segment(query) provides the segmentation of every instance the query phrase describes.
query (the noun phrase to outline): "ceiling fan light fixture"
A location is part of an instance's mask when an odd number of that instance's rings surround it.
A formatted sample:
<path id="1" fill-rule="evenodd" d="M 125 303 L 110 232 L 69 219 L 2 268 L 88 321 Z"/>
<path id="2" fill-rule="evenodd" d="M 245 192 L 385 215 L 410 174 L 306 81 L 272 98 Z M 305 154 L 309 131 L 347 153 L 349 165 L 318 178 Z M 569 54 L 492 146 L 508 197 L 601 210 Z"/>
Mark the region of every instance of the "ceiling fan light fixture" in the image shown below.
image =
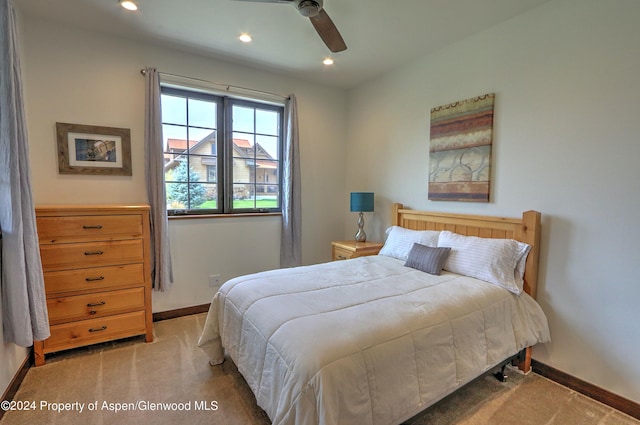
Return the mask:
<path id="1" fill-rule="evenodd" d="M 138 8 L 137 4 L 132 0 L 119 0 L 119 4 L 124 8 L 130 11 L 136 11 Z"/>
<path id="2" fill-rule="evenodd" d="M 252 41 L 252 36 L 247 33 L 243 33 L 239 35 L 238 39 L 244 43 L 248 43 Z"/>
<path id="3" fill-rule="evenodd" d="M 322 63 L 326 66 L 330 66 L 334 64 L 334 60 L 332 58 L 328 57 L 324 59 Z"/>
<path id="4" fill-rule="evenodd" d="M 317 1 L 313 0 L 301 0 L 297 6 L 300 14 L 306 17 L 313 17 L 317 15 L 320 11 L 322 7 Z"/>

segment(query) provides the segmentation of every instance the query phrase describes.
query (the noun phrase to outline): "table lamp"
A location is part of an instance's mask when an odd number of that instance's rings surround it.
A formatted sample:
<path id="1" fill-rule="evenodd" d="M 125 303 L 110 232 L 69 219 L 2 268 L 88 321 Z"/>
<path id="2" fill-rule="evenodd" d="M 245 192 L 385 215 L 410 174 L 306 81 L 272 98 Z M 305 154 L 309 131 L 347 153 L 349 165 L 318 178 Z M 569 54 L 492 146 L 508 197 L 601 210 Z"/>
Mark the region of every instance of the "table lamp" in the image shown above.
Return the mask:
<path id="1" fill-rule="evenodd" d="M 355 240 L 358 242 L 366 242 L 366 235 L 363 228 L 364 226 L 363 212 L 374 212 L 374 193 L 370 192 L 351 192 L 350 197 L 350 212 L 359 212 L 359 217 L 357 222 L 358 226 L 358 230 L 355 236 Z"/>

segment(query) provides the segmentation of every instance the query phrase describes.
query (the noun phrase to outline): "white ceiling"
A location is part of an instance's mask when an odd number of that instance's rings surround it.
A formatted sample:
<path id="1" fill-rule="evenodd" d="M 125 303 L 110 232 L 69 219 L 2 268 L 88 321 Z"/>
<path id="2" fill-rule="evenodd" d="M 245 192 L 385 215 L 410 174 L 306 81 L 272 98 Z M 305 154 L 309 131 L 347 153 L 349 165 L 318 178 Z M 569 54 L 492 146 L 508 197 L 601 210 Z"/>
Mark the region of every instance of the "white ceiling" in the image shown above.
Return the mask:
<path id="1" fill-rule="evenodd" d="M 332 55 L 317 35 L 311 23 L 291 5 L 224 0 L 137 0 L 140 10 L 130 13 L 120 7 L 117 0 L 13 0 L 14 5 L 24 14 L 35 15 L 63 23 L 128 38 L 165 45 L 215 58 L 269 70 L 330 86 L 350 88 L 390 70 L 538 6 L 549 0 L 324 0 L 324 7 L 340 31 L 348 47 L 346 51 Z M 237 38 L 241 32 L 249 32 L 255 38 L 251 44 L 243 44 Z M 328 55 L 334 58 L 335 64 L 329 69 L 320 62 Z"/>

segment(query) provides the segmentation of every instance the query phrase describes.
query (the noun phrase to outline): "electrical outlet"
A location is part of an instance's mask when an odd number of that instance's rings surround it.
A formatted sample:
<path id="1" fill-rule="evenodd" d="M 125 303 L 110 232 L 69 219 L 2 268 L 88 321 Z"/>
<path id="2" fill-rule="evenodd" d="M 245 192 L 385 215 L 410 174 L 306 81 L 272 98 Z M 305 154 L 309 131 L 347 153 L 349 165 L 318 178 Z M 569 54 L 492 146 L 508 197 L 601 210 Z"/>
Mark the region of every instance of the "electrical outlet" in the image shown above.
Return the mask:
<path id="1" fill-rule="evenodd" d="M 209 286 L 212 287 L 220 286 L 221 284 L 221 275 L 219 274 L 214 274 L 209 276 Z"/>

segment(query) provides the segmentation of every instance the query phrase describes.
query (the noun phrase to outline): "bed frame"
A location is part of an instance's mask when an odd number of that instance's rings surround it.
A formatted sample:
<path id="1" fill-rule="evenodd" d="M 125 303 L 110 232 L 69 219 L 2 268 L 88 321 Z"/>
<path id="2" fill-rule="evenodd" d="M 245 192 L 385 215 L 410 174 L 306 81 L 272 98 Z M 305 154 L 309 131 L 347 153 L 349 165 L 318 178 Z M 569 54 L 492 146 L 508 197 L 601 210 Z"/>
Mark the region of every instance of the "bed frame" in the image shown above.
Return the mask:
<path id="1" fill-rule="evenodd" d="M 538 211 L 525 211 L 520 219 L 499 217 L 419 211 L 404 208 L 402 204 L 397 203 L 393 205 L 392 224 L 402 227 L 415 230 L 446 230 L 468 236 L 475 236 L 489 238 L 505 238 L 512 239 L 529 244 L 531 248 L 527 258 L 524 279 L 524 291 L 535 299 L 537 291 L 539 256 L 540 251 L 541 215 Z M 531 347 L 527 347 L 516 363 L 519 368 L 526 373 L 530 371 L 531 365 Z"/>

